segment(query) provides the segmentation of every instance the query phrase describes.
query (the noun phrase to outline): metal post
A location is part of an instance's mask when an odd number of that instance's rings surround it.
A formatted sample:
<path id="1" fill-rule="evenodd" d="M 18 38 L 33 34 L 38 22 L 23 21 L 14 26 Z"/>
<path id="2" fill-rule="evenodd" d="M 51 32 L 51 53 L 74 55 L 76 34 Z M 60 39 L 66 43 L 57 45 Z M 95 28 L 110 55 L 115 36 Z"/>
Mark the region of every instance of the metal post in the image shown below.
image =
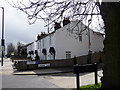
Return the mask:
<path id="1" fill-rule="evenodd" d="M 91 44 L 90 35 L 90 31 L 89 27 L 91 20 L 90 18 L 88 21 L 88 39 L 89 43 L 88 47 L 89 49 L 88 53 L 90 58 L 90 64 L 91 62 L 91 53 L 90 48 Z"/>
<path id="2" fill-rule="evenodd" d="M 89 52 L 90 50 L 90 44 L 91 46 L 90 37 L 90 33 L 89 24 L 88 26 L 88 33 L 89 45 Z"/>
<path id="3" fill-rule="evenodd" d="M 97 73 L 97 64 L 95 62 L 94 66 L 95 64 L 95 84 L 97 85 L 98 84 Z"/>
<path id="4" fill-rule="evenodd" d="M 88 21 L 88 34 L 89 46 L 89 51 L 90 49 L 91 44 L 90 39 L 90 31 L 89 27 L 91 20 L 90 18 Z"/>
<path id="5" fill-rule="evenodd" d="M 76 82 L 77 80 L 76 84 L 77 82 L 77 90 L 79 90 L 80 85 L 79 87 L 80 83 L 79 85 L 79 73 L 76 74 L 76 80 L 77 78 Z"/>
<path id="6" fill-rule="evenodd" d="M 4 46 L 4 7 L 1 7 L 0 8 L 2 8 L 2 33 L 1 46 L 4 48 L 2 49 L 6 48 Z M 4 54 L 4 50 L 2 50 L 2 51 L 1 64 L 2 67 L 3 65 L 3 60 Z"/>

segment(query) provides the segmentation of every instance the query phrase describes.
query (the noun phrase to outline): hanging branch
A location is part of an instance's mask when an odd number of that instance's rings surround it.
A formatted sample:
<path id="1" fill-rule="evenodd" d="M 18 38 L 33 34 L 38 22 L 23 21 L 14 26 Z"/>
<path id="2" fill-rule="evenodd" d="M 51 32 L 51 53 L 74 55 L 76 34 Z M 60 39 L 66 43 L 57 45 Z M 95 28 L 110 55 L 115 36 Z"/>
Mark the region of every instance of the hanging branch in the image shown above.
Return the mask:
<path id="1" fill-rule="evenodd" d="M 45 21 L 47 24 L 46 26 L 52 25 L 52 28 L 53 26 L 54 28 L 53 23 L 58 22 L 62 22 L 64 17 L 68 17 L 71 20 L 78 21 L 75 26 L 71 27 L 68 29 L 66 30 L 68 30 L 74 34 L 75 34 L 80 35 L 83 31 L 87 30 L 86 26 L 80 30 L 76 31 L 74 29 L 80 22 L 81 24 L 80 23 L 81 27 L 83 25 L 83 21 L 87 21 L 90 19 L 92 20 L 90 24 L 91 24 L 93 20 L 93 16 L 96 16 L 98 20 L 100 22 L 99 18 L 100 17 L 100 13 L 99 6 L 100 6 L 99 2 L 95 2 L 94 0 L 82 1 L 84 0 L 58 0 L 60 1 L 56 0 L 17 0 L 17 3 L 14 2 L 16 1 L 11 0 L 7 0 L 9 4 L 13 7 L 18 9 L 22 11 L 28 15 L 28 18 L 29 24 L 33 24 L 35 23 L 37 19 L 41 19 Z M 29 3 L 25 3 L 25 1 L 27 2 Z M 48 24 L 48 20 L 49 18 L 49 22 Z M 89 22 L 85 23 L 87 24 Z M 99 25 L 101 24 L 99 22 Z M 52 29 L 53 28 L 49 29 L 52 30 Z M 73 32 L 74 30 L 74 33 Z"/>

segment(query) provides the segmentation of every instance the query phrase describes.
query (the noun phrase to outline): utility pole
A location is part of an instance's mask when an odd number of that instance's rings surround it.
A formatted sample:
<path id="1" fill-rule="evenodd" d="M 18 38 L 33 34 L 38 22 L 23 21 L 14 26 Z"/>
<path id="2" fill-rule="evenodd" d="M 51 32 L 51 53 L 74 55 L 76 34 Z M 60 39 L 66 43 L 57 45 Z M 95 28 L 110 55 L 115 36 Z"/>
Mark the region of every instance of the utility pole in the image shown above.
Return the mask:
<path id="1" fill-rule="evenodd" d="M 1 40 L 2 52 L 1 62 L 1 66 L 3 66 L 3 60 L 5 48 L 4 41 L 5 43 L 4 36 L 4 7 L 0 7 L 2 10 L 2 36 Z"/>
<path id="2" fill-rule="evenodd" d="M 90 34 L 90 28 L 89 27 L 91 20 L 90 18 L 88 21 L 88 35 L 89 45 L 88 46 L 89 50 L 88 54 L 90 58 L 90 64 L 91 62 L 91 57 L 92 51 L 90 49 L 91 45 Z"/>

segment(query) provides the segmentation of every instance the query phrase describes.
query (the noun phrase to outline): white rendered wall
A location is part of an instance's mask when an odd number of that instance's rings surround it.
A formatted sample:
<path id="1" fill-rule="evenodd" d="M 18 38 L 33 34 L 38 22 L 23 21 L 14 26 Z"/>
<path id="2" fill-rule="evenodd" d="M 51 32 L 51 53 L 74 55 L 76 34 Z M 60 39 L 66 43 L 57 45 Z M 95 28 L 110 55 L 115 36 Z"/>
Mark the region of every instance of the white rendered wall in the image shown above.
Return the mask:
<path id="1" fill-rule="evenodd" d="M 94 34 L 92 30 L 91 32 L 91 50 L 93 53 L 103 51 L 104 46 L 103 42 L 104 38 L 102 35 L 97 35 L 95 32 Z"/>
<path id="2" fill-rule="evenodd" d="M 56 59 L 66 59 L 66 51 L 71 51 L 71 58 L 75 57 L 73 56 L 78 56 L 87 55 L 88 53 L 88 38 L 87 37 L 83 35 L 82 38 L 83 38 L 82 41 L 79 41 L 79 40 L 69 36 L 66 36 L 67 32 L 67 30 L 65 31 L 66 30 L 62 31 L 57 31 L 56 34 Z"/>
<path id="3" fill-rule="evenodd" d="M 55 40 L 55 33 L 54 33 L 50 35 L 49 36 L 49 50 L 50 48 L 50 47 L 54 47 L 54 48 L 56 52 Z M 53 59 L 53 55 L 50 54 L 48 49 L 48 61 L 49 59 L 52 60 Z M 50 41 L 50 39 L 51 39 L 51 40 Z M 55 56 L 55 58 L 56 58 L 56 57 Z"/>
<path id="4" fill-rule="evenodd" d="M 55 50 L 55 34 L 52 34 L 42 39 L 41 40 L 41 54 L 40 55 L 41 59 L 44 59 L 44 57 L 42 53 L 42 49 L 46 49 L 47 53 L 47 57 L 46 55 L 47 59 L 47 60 L 51 59 L 51 57 L 49 51 L 50 47 L 54 47 Z M 51 41 L 50 39 L 51 37 Z M 40 40 L 39 39 L 39 41 L 40 41 Z M 43 43 L 44 43 L 44 44 L 43 45 Z"/>
<path id="5" fill-rule="evenodd" d="M 38 48 L 37 43 L 35 40 L 34 45 L 34 51 L 33 49 L 34 53 L 36 49 L 37 51 L 37 46 Z"/>
<path id="6" fill-rule="evenodd" d="M 73 58 L 75 56 L 79 56 L 88 55 L 89 48 L 88 47 L 89 43 L 88 39 L 88 35 L 86 35 L 87 33 L 85 32 L 87 31 L 83 32 L 82 37 L 82 41 L 78 41 L 80 40 L 78 39 L 73 38 L 75 37 L 69 36 L 69 32 L 67 30 L 69 25 L 66 25 L 66 26 L 57 30 L 55 34 L 56 36 L 56 41 L 55 39 L 56 43 L 56 59 L 66 59 L 66 51 L 71 51 L 71 58 Z M 96 35 L 91 33 L 91 41 L 92 45 L 91 46 L 91 50 L 95 52 L 102 51 L 103 49 L 103 37 Z M 70 25 L 70 27 L 75 24 L 76 23 L 74 23 Z"/>

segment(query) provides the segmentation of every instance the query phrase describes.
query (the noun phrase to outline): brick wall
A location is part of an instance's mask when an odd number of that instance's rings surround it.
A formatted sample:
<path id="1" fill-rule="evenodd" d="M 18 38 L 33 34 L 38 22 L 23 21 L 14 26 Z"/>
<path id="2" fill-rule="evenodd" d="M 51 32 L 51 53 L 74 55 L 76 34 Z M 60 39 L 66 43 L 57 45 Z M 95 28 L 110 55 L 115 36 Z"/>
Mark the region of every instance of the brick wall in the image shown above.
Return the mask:
<path id="1" fill-rule="evenodd" d="M 72 67 L 73 65 L 73 57 L 72 59 L 68 59 L 54 60 L 39 60 L 40 65 L 41 64 L 45 64 L 49 63 L 51 68 L 62 67 Z M 104 54 L 102 53 L 95 53 L 91 55 L 92 61 L 90 62 L 94 63 L 98 63 L 99 62 L 99 58 L 102 57 L 103 60 L 104 58 Z M 77 59 L 77 63 L 80 65 L 85 64 L 87 64 L 87 57 L 89 56 L 85 55 L 87 56 L 82 56 L 75 58 Z M 23 62 L 18 62 L 20 63 L 16 65 L 16 68 L 19 70 L 26 70 L 27 67 L 28 69 L 26 62 L 28 61 L 21 61 Z M 36 67 L 33 68 L 36 69 Z M 30 69 L 30 66 L 29 67 Z"/>
<path id="2" fill-rule="evenodd" d="M 66 67 L 73 66 L 73 57 L 72 59 L 68 59 L 54 60 L 41 60 L 38 62 L 42 64 L 49 63 L 50 63 L 50 66 L 53 67 Z M 104 59 L 104 54 L 102 53 L 95 53 L 91 55 L 91 63 L 99 63 L 99 59 L 101 55 L 102 59 Z M 87 64 L 87 59 L 88 55 L 84 56 L 77 57 L 77 62 L 79 65 L 86 64 Z"/>
<path id="3" fill-rule="evenodd" d="M 50 67 L 54 68 L 55 67 L 69 67 L 73 65 L 73 59 L 64 59 L 60 60 L 41 60 L 38 62 L 42 64 L 49 63 L 50 63 Z"/>

